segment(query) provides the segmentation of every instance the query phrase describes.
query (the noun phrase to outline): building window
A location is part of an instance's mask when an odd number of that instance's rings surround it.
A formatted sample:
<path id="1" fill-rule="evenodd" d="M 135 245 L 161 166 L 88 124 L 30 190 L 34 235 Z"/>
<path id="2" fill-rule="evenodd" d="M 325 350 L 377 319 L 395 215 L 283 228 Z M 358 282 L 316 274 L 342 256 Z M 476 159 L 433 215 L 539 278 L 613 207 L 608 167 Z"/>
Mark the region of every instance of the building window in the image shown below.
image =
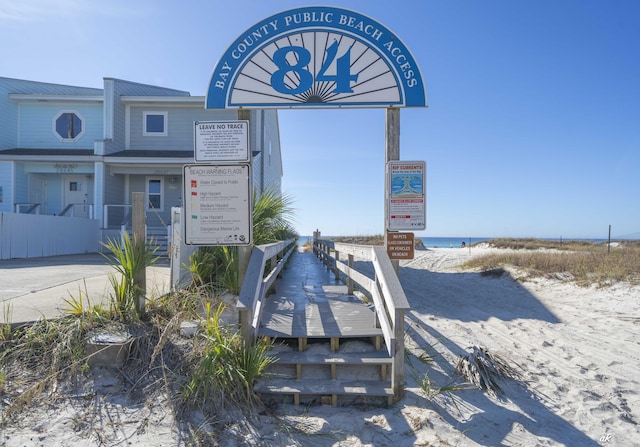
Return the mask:
<path id="1" fill-rule="evenodd" d="M 168 112 L 143 112 L 143 136 L 167 136 L 167 120 Z"/>
<path id="2" fill-rule="evenodd" d="M 162 178 L 147 178 L 146 186 L 147 204 L 147 210 L 150 211 L 154 210 L 157 211 L 163 211 L 163 185 Z"/>
<path id="3" fill-rule="evenodd" d="M 81 137 L 84 132 L 84 119 L 76 111 L 62 111 L 54 117 L 53 126 L 54 134 L 62 141 L 71 142 L 76 141 Z"/>

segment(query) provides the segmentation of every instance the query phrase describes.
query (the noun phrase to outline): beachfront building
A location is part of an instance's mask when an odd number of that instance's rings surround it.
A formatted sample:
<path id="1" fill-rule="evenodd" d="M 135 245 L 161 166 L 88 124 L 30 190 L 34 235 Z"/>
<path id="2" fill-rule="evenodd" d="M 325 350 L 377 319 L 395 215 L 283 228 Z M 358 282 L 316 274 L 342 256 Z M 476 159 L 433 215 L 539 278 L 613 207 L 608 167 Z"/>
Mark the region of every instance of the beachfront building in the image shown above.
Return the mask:
<path id="1" fill-rule="evenodd" d="M 96 240 L 103 241 L 130 225 L 132 192 L 145 193 L 147 231 L 157 239 L 166 239 L 171 218 L 171 209 L 182 205 L 182 170 L 184 165 L 194 163 L 194 121 L 238 120 L 238 110 L 206 110 L 204 96 L 191 96 L 189 92 L 104 77 L 103 88 L 87 88 L 0 77 L 0 213 L 12 213 L 55 216 L 57 220 L 70 218 L 96 220 Z M 280 191 L 282 170 L 277 110 L 251 110 L 249 139 L 252 154 L 253 186 L 259 192 L 268 189 Z M 6 235 L 0 245 L 8 243 Z"/>

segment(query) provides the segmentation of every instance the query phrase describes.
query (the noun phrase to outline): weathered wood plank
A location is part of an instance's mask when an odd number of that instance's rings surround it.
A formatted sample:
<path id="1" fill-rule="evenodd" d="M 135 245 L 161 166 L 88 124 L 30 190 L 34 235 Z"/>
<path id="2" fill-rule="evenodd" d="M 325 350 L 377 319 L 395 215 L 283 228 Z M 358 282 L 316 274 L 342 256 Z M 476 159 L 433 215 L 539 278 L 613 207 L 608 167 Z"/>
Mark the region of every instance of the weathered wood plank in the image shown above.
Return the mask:
<path id="1" fill-rule="evenodd" d="M 277 379 L 268 381 L 258 380 L 254 386 L 254 391 L 258 393 L 303 395 L 307 394 L 314 395 L 356 395 L 379 396 L 393 396 L 393 390 L 388 381 L 354 381 L 332 380 L 312 380 L 302 379 L 298 380 L 284 379 Z"/>
<path id="2" fill-rule="evenodd" d="M 375 327 L 375 316 L 373 310 L 358 300 L 348 301 L 338 298 L 334 299 L 319 296 L 315 302 L 305 302 L 298 304 L 289 297 L 281 300 L 275 299 L 267 300 L 262 313 L 261 325 L 258 329 L 258 336 L 281 337 L 294 337 L 327 338 L 335 337 L 350 338 L 376 336 L 382 334 L 381 329 Z"/>
<path id="3" fill-rule="evenodd" d="M 376 351 L 352 353 L 312 353 L 292 351 L 272 353 L 266 353 L 270 356 L 279 364 L 299 364 L 320 365 L 324 364 L 328 365 L 332 364 L 347 365 L 390 365 L 393 359 L 384 351 Z"/>

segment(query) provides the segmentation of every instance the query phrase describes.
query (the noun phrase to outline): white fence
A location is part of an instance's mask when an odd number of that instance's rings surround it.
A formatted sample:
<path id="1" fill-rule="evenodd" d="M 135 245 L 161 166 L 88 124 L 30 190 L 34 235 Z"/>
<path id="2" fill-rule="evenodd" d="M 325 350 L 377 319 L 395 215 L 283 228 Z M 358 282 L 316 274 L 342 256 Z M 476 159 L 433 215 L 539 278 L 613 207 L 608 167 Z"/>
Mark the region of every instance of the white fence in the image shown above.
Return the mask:
<path id="1" fill-rule="evenodd" d="M 99 252 L 100 248 L 100 226 L 98 220 L 82 218 L 8 213 L 0 213 L 0 259 L 27 258 Z"/>

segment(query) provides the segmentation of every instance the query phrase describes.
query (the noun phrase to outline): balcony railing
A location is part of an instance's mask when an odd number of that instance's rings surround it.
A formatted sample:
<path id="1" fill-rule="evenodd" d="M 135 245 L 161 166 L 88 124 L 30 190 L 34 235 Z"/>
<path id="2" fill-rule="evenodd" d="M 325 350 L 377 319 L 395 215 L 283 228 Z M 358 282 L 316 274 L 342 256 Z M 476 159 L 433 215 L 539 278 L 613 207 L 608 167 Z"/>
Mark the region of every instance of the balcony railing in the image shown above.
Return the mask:
<path id="1" fill-rule="evenodd" d="M 78 217 L 83 218 L 87 218 L 91 219 L 94 218 L 94 204 L 69 204 L 57 215 L 61 216 Z"/>
<path id="2" fill-rule="evenodd" d="M 40 203 L 15 203 L 15 213 L 20 214 L 35 214 L 40 215 L 41 205 Z"/>
<path id="3" fill-rule="evenodd" d="M 103 212 L 103 228 L 119 228 L 124 225 L 126 226 L 131 223 L 132 209 L 132 205 L 119 204 L 117 205 L 104 205 Z"/>

